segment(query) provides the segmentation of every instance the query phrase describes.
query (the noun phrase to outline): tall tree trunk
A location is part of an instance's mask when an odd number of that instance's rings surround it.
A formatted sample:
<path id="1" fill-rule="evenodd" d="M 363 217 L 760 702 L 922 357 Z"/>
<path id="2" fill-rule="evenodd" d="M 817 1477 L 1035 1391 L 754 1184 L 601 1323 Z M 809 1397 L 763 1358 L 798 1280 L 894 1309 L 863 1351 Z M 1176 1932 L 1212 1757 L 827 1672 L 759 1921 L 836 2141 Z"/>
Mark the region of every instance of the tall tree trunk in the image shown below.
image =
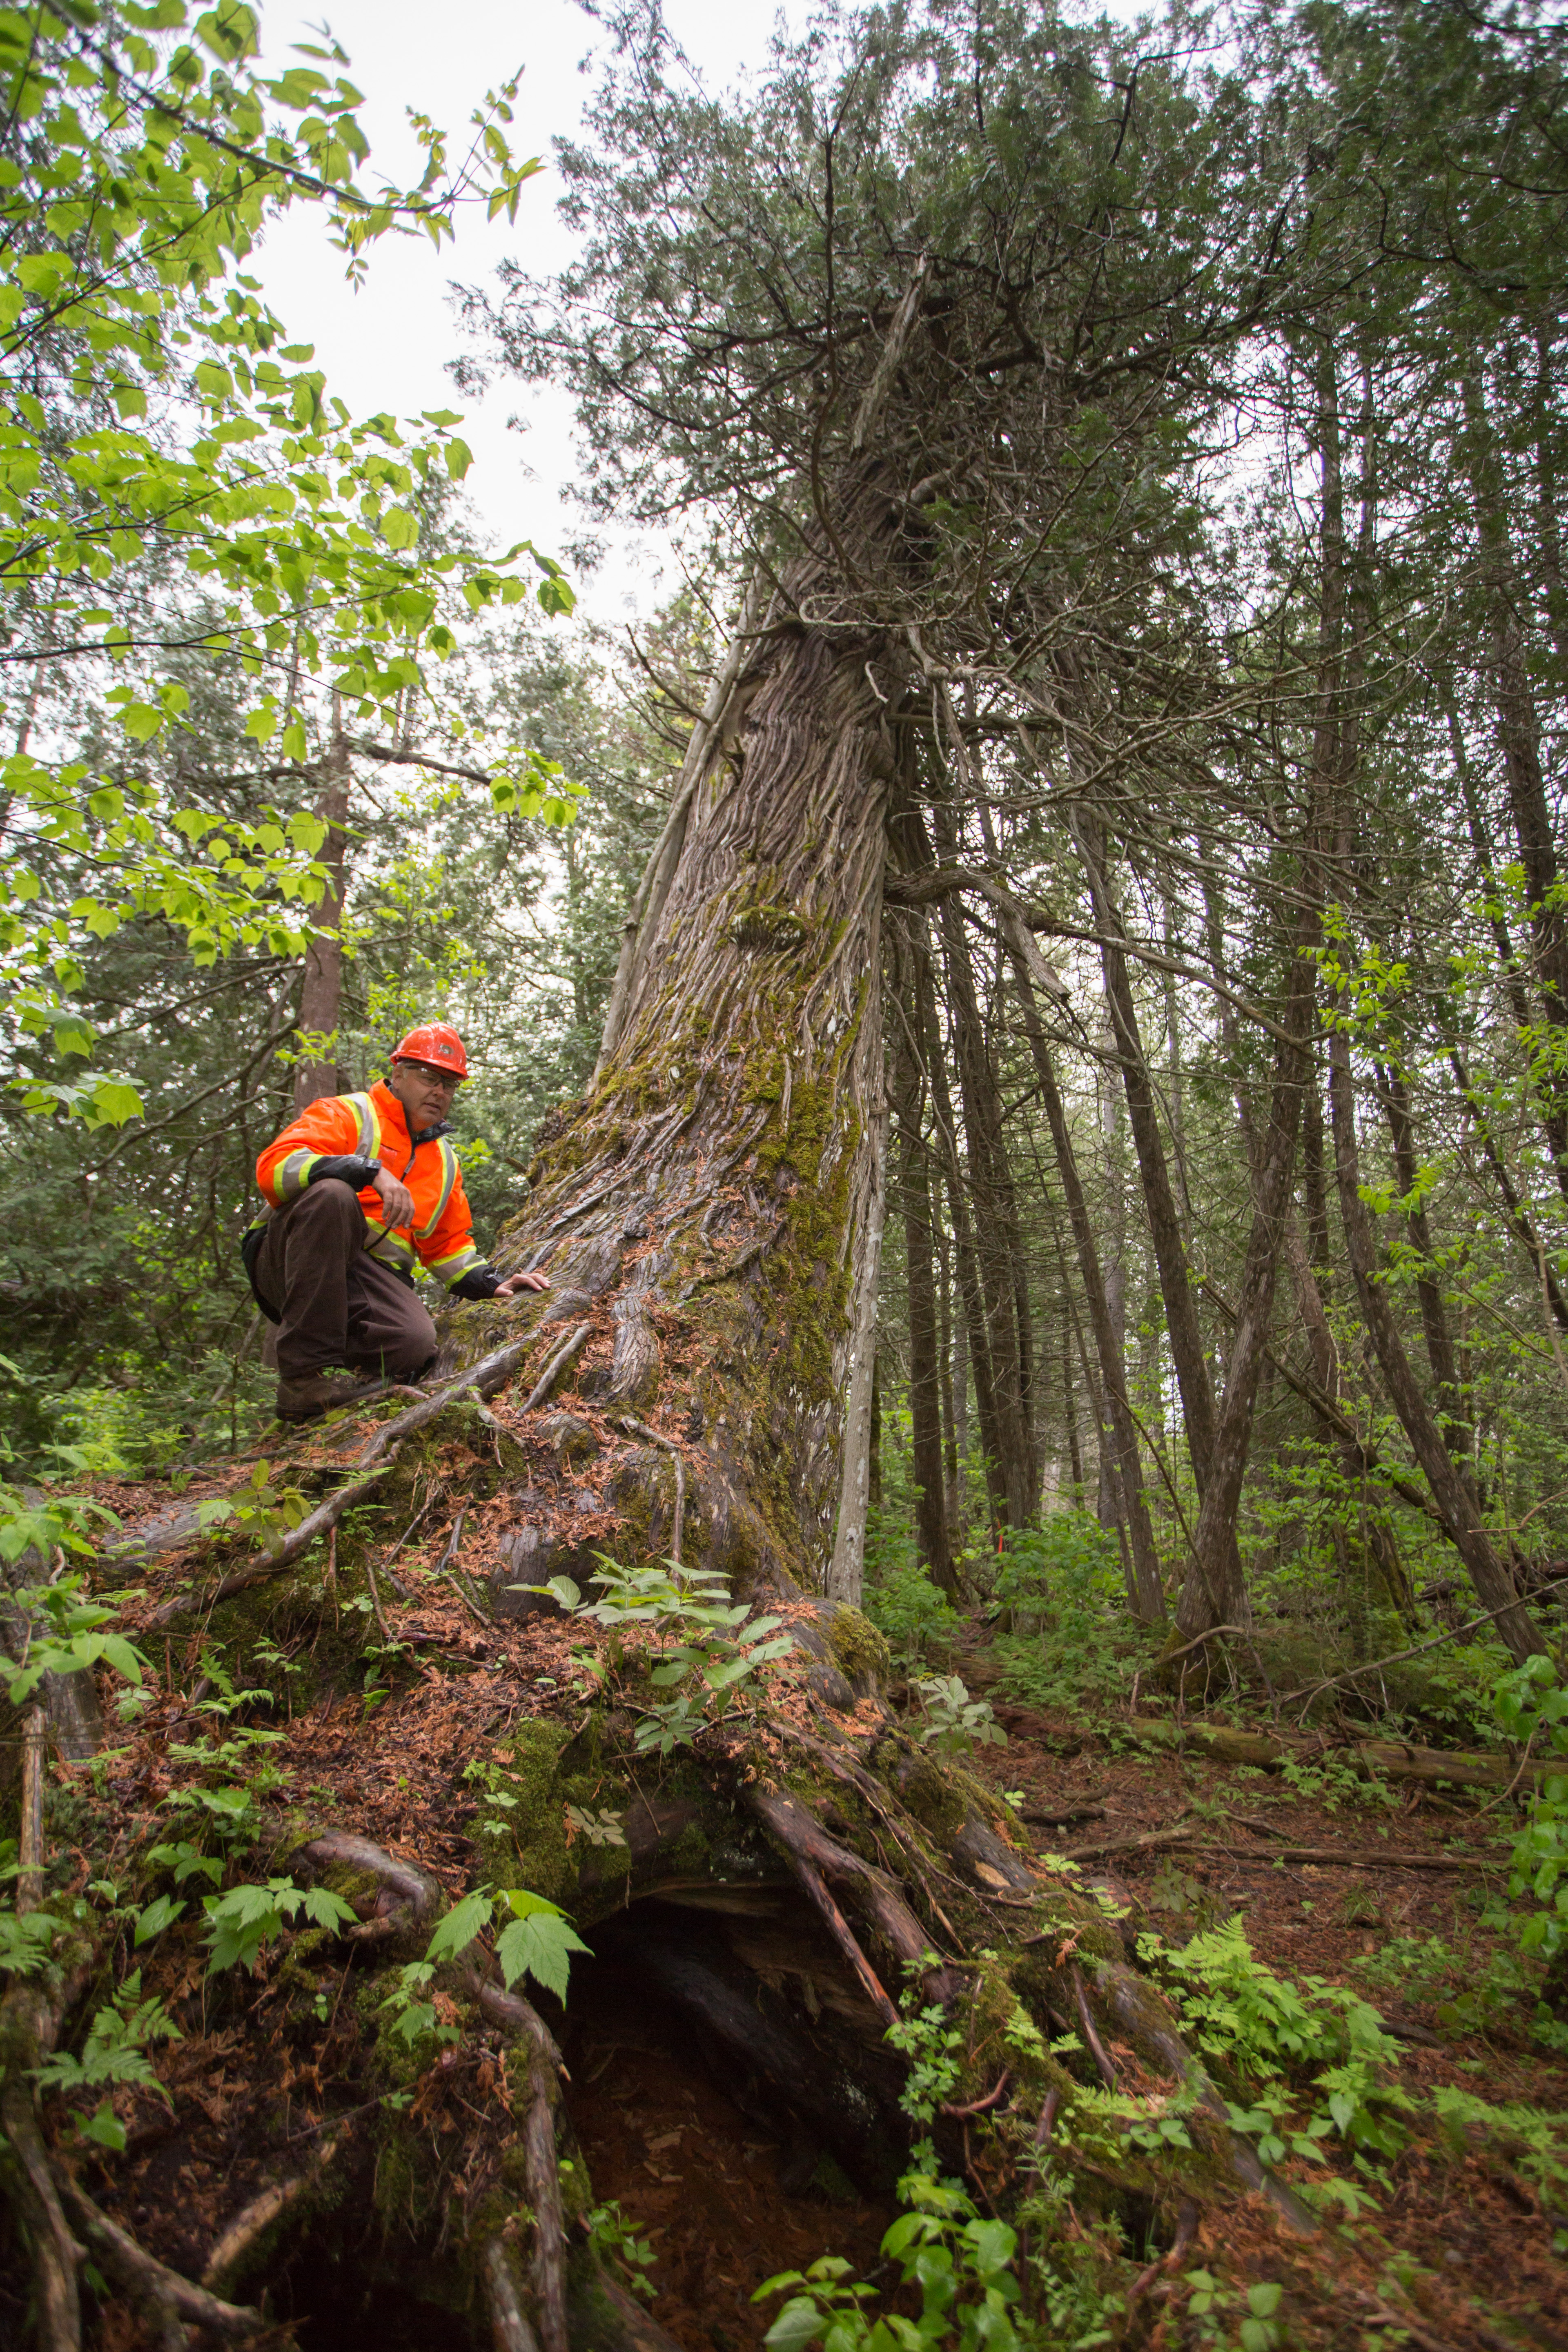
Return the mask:
<path id="1" fill-rule="evenodd" d="M 1037 1501 L 1030 1432 L 1026 1421 L 1016 1275 L 1017 1253 L 1016 1201 L 1002 1129 L 996 1076 L 984 1027 L 960 904 L 952 893 L 942 900 L 942 925 L 964 1124 L 977 1262 L 989 1353 L 997 1461 L 1005 1518 L 1015 1529 L 1027 1525 Z"/>
<path id="2" fill-rule="evenodd" d="M 895 1107 L 900 1134 L 899 1185 L 905 1234 L 910 1361 L 910 1382 L 916 1535 L 921 1557 L 931 1580 L 953 1600 L 958 1593 L 949 1538 L 943 1485 L 941 1367 L 928 1157 L 921 1128 L 921 1081 L 910 1025 L 901 1018 L 897 1021 L 893 1059 Z"/>
<path id="3" fill-rule="evenodd" d="M 968 1192 L 957 1148 L 957 1128 L 946 1073 L 943 1043 L 937 1024 L 929 952 L 920 932 L 914 932 L 918 995 L 924 1016 L 921 1031 L 942 1153 L 954 1244 L 962 1331 L 973 1384 L 994 1537 L 1004 1517 L 1005 1498 L 1001 1481 L 1001 1445 L 997 1426 L 992 1360 Z M 959 1441 L 960 1454 L 968 1454 L 967 1393 L 960 1378 L 953 1384 L 963 1427 Z"/>
<path id="4" fill-rule="evenodd" d="M 1214 1404 L 1211 1383 L 1155 1101 L 1131 985 L 1120 918 L 1109 888 L 1102 827 L 1094 814 L 1082 807 L 1073 813 L 1073 830 L 1089 886 L 1097 929 L 1102 936 L 1101 968 L 1169 1331 L 1188 1448 L 1199 1496 L 1206 1487 L 1214 1439 Z"/>
<path id="5" fill-rule="evenodd" d="M 1132 1606 L 1142 1622 L 1161 1623 L 1165 1612 L 1157 1552 L 1143 1491 L 1136 1429 L 1129 1402 L 1124 1350 L 1113 1316 L 1048 1043 L 1035 994 L 1034 970 L 1039 953 L 1019 916 L 1003 913 L 1002 930 L 1012 963 L 1026 1034 L 1053 1142 L 1100 1364 L 1121 1508 L 1131 1549 Z"/>
<path id="6" fill-rule="evenodd" d="M 1301 1095 L 1310 1075 L 1310 1041 L 1315 978 L 1310 954 L 1320 932 L 1316 907 L 1311 906 L 1295 927 L 1281 1039 L 1278 1045 L 1268 1121 L 1260 1141 L 1253 1187 L 1254 1213 L 1239 1287 L 1226 1378 L 1194 1542 L 1194 1559 L 1177 1611 L 1177 1628 L 1187 1640 L 1218 1622 L 1243 1622 L 1247 1604 L 1236 1540 L 1236 1524 L 1249 1450 L 1258 1381 L 1269 1332 L 1277 1272 L 1289 1203 Z"/>
<path id="7" fill-rule="evenodd" d="M 1347 579 L 1337 379 L 1332 348 L 1322 349 L 1317 371 L 1316 418 L 1321 479 L 1318 665 L 1306 816 L 1298 884 L 1299 911 L 1289 940 L 1284 1000 L 1267 1125 L 1259 1136 L 1244 1095 L 1238 1094 L 1238 1108 L 1247 1141 L 1254 1210 L 1234 1320 L 1225 1385 L 1194 1540 L 1194 1558 L 1177 1611 L 1177 1628 L 1188 1640 L 1220 1620 L 1244 1622 L 1247 1603 L 1236 1540 L 1236 1527 L 1291 1193 L 1301 1102 L 1310 1084 L 1317 950 L 1321 942 L 1324 852 L 1331 838 L 1334 803 L 1354 748 L 1354 719 L 1345 711 Z M 1211 906 L 1212 952 L 1217 964 L 1223 957 L 1223 935 Z M 1370 486 L 1363 479 L 1363 523 Z"/>
<path id="8" fill-rule="evenodd" d="M 739 1597 L 763 1587 L 823 1589 L 840 1506 L 844 1390 L 861 1308 L 873 1283 L 882 1050 L 877 985 L 886 800 L 892 765 L 886 710 L 903 683 L 876 637 L 799 624 L 749 642 L 730 704 L 740 712 L 727 760 L 695 781 L 668 889 L 640 935 L 617 1043 L 582 1106 L 546 1126 L 534 1167 L 531 1202 L 495 1253 L 501 1266 L 545 1265 L 555 1286 L 542 1313 L 540 1362 L 563 1329 L 588 1327 L 575 1385 L 615 1436 L 580 1477 L 578 1507 L 605 1514 L 590 1545 L 566 1525 L 542 1524 L 535 1556 L 559 1567 L 616 1545 L 618 1523 L 640 1557 L 668 1549 L 676 1450 L 684 1470 L 686 1556 L 726 1574 Z M 516 1308 L 465 1309 L 465 1353 L 517 1327 Z M 785 579 L 785 602 L 798 613 L 822 576 L 807 562 Z"/>
<path id="9" fill-rule="evenodd" d="M 329 828 L 319 856 L 329 876 L 321 898 L 318 900 L 305 957 L 296 1024 L 307 1045 L 294 1073 L 293 1105 L 296 1117 L 311 1103 L 340 1089 L 337 1042 L 342 1015 L 342 924 L 346 891 L 347 828 L 352 782 L 348 751 L 334 697 L 332 738 L 322 768 L 317 814 Z M 320 1052 L 311 1049 L 313 1040 L 326 1040 Z"/>
<path id="10" fill-rule="evenodd" d="M 952 1314 L 949 1234 L 938 1211 L 933 1210 L 937 1255 L 937 1298 L 940 1392 L 942 1404 L 943 1507 L 951 1556 L 960 1526 L 960 1455 L 957 1396 L 955 1392 L 954 1359 L 957 1343 L 956 1319 Z"/>

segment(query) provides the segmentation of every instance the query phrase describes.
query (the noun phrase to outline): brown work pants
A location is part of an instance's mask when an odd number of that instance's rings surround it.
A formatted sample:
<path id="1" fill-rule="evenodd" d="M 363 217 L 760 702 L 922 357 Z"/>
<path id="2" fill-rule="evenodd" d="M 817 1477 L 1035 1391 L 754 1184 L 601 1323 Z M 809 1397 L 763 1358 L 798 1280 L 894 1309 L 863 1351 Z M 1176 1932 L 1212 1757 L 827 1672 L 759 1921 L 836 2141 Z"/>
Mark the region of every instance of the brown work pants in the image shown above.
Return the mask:
<path id="1" fill-rule="evenodd" d="M 437 1336 L 432 1318 L 411 1286 L 366 1250 L 368 1227 L 356 1193 L 340 1181 L 325 1180 L 309 1188 L 269 1219 L 255 1266 L 256 1290 L 280 1317 L 275 1347 L 279 1377 L 293 1381 L 331 1367 L 345 1366 L 382 1379 L 413 1380 L 437 1353 Z"/>

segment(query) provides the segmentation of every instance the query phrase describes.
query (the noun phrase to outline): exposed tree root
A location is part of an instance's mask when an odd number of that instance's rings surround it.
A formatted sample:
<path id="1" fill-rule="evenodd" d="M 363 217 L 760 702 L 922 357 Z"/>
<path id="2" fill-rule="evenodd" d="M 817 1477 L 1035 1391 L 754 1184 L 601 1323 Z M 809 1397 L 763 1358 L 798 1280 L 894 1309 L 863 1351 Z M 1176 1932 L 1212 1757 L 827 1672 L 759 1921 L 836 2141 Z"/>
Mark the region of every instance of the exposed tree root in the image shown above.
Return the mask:
<path id="1" fill-rule="evenodd" d="M 397 1861 L 374 1843 L 350 1832 L 334 1830 L 318 1834 L 299 1850 L 299 1856 L 323 1876 L 334 1864 L 357 1874 L 368 1874 L 377 1883 L 378 1890 L 372 1913 L 343 1931 L 345 1942 L 384 1945 L 389 1952 L 406 1958 L 423 1948 L 444 1897 L 439 1881 L 424 1871 Z"/>
<path id="2" fill-rule="evenodd" d="M 487 2308 L 496 2352 L 539 2352 L 538 2340 L 522 2309 L 518 2284 L 508 2248 L 502 2239 L 493 2236 L 486 2243 L 481 2263 Z"/>
<path id="3" fill-rule="evenodd" d="M 511 1494 L 642 1497 L 658 1554 L 670 1549 L 669 1462 L 696 1557 L 738 1521 L 710 1455 L 698 1466 L 684 1434 L 636 1419 L 630 1453 L 615 1437 L 627 1420 L 593 1403 L 521 1427 L 515 1406 L 430 1425 L 542 1349 L 540 1328 L 373 1433 L 339 1477 L 332 1596 L 308 1568 L 262 1626 L 302 1623 L 348 1649 L 355 1598 L 404 1663 L 373 1732 L 297 1714 L 288 1791 L 261 1805 L 262 1830 L 239 1874 L 322 1880 L 353 1906 L 342 1929 L 287 1932 L 254 1989 L 239 1970 L 208 1980 L 201 2031 L 278 2036 L 296 2076 L 314 2074 L 319 2155 L 301 2168 L 287 2133 L 266 2177 L 208 2220 L 205 2267 L 174 2213 L 128 2222 L 110 2158 L 96 2203 L 73 2184 L 59 2193 L 28 2076 L 59 2021 L 8 1996 L 4 2099 L 45 2352 L 79 2352 L 80 2248 L 176 2342 L 197 2326 L 254 2337 L 272 2307 L 304 2311 L 328 2257 L 384 2278 L 394 2245 L 502 2352 L 670 2352 L 672 2339 L 622 2287 L 583 2224 L 592 2189 L 573 2126 L 574 2089 L 547 2013 L 503 1984 L 482 1942 L 436 1973 L 439 2036 L 410 2043 L 385 2021 L 403 1964 L 425 1957 L 437 1919 L 466 1885 L 528 1885 L 566 1908 L 595 1951 L 624 1952 L 667 2032 L 780 2147 L 781 2193 L 797 2195 L 823 2160 L 875 2200 L 891 2197 L 913 2135 L 900 2103 L 908 2063 L 884 2038 L 908 2000 L 943 2010 L 963 2052 L 932 2127 L 942 2162 L 987 2199 L 1039 2178 L 1069 2118 L 1075 2195 L 1105 2218 L 1260 2194 L 1292 2231 L 1314 2220 L 1238 2137 L 1171 2008 L 1136 1966 L 1122 1888 L 1039 1878 L 1015 1844 L 1006 1813 L 977 1780 L 910 1743 L 875 1700 L 882 1658 L 870 1626 L 758 1581 L 756 1606 L 784 1609 L 798 1651 L 752 1714 L 739 1710 L 661 1764 L 635 1752 L 636 1656 L 572 1687 L 568 1644 L 600 1635 L 506 1613 L 500 1598 L 519 1571 L 489 1550 L 476 1576 L 473 1529 L 513 1527 Z M 408 1598 L 384 1577 L 370 1593 L 366 1534 L 340 1528 L 346 1499 L 396 1465 L 387 1538 L 401 1526 Z M 446 1792 L 427 1844 L 373 1811 L 363 1832 L 338 1825 L 399 1769 Z M 1148 2154 L 1100 2086 L 1116 2084 L 1157 2105 L 1174 2083 L 1194 2146 Z M 289 1564 L 275 1556 L 225 1579 L 203 1637 L 240 1667 L 258 1621 L 225 1604 Z M 536 1413 L 597 1330 L 587 1378 L 610 1381 L 612 1336 L 581 1317 L 550 1349 L 527 1401 Z M 446 1567 L 498 1603 L 479 1639 L 438 1593 Z M 201 1922 L 192 1916 L 151 1948 L 172 1991 Z M 147 1750 L 164 1787 L 185 1732 L 188 1710 Z M 1064 2063 L 1047 2045 L 1062 2023 L 1076 2024 L 1081 2053 Z M 581 1833 L 591 1815 L 618 1824 L 619 1844 Z M 335 1819 L 310 1812 L 337 1769 Z M 647 1339 L 624 1317 L 626 1362 Z M 453 1517 L 430 1527 L 430 1482 Z M 258 2308 L 217 2301 L 244 2284 Z M 428 1535 L 411 1550 L 423 1491 Z M 145 1841 L 170 1834 L 150 1808 Z"/>
<path id="4" fill-rule="evenodd" d="M 353 1475 L 265 1556 L 230 1573 L 204 1599 L 183 1593 L 158 1609 L 150 1622 L 156 1630 L 165 1630 L 200 1608 L 208 1609 L 289 1570 L 337 1525 L 348 1510 L 373 1491 L 395 1467 L 401 1444 L 471 1391 L 481 1400 L 500 1389 L 534 1343 L 533 1332 L 484 1358 L 468 1371 L 377 1428 L 351 1465 Z M 551 1359 L 525 1409 L 542 1400 L 588 1335 L 584 1326 Z M 164 1537 L 164 1547 L 173 1549 L 174 1533 Z M 194 1535 L 199 1523 L 192 1519 L 190 1532 Z"/>
<path id="5" fill-rule="evenodd" d="M 14 2189 L 31 2254 L 40 2352 L 79 2352 L 81 2335 L 79 2269 L 85 2253 L 69 2231 L 34 2110 L 33 2091 L 26 2072 L 53 2042 L 43 2028 L 46 2005 L 28 1985 L 16 1987 L 0 2008 L 0 2060 L 5 2065 L 5 2090 L 0 2095 L 0 2124 L 16 2162 Z"/>
<path id="6" fill-rule="evenodd" d="M 828 1834 L 813 1814 L 794 1797 L 751 1783 L 744 1791 L 745 1801 L 789 1861 L 879 2011 L 894 2022 L 898 2014 L 822 1883 L 849 1886 L 894 1957 L 905 1969 L 918 1969 L 931 1941 L 892 1880 Z M 953 1969 L 941 1968 L 926 1971 L 924 1979 L 928 1999 L 943 2001 L 956 1997 L 963 1980 Z"/>
<path id="7" fill-rule="evenodd" d="M 313 2191 L 345 2144 L 345 2135 L 328 2137 L 307 2168 L 287 2180 L 273 2184 L 250 2201 L 227 2226 L 210 2252 L 200 2283 L 203 2289 L 215 2293 L 230 2274 L 238 2271 L 262 2240 Z"/>
<path id="8" fill-rule="evenodd" d="M 100 2211 L 91 2199 L 68 2177 L 61 2178 L 62 2194 L 80 2222 L 92 2251 L 132 2302 L 147 2307 L 162 2323 L 165 2344 L 173 2347 L 184 2344 L 184 2323 L 208 2329 L 230 2341 L 241 2341 L 268 2331 L 271 2325 L 260 2311 L 229 2304 L 163 2265 L 144 2252 L 128 2233 Z"/>

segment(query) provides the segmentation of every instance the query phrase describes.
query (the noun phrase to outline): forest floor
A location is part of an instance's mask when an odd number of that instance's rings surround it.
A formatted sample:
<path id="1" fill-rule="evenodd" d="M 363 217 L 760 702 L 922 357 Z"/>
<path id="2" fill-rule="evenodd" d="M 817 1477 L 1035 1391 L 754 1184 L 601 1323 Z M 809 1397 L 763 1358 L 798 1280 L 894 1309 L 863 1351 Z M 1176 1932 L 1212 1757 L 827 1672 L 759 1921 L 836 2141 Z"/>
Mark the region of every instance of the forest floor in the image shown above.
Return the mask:
<path id="1" fill-rule="evenodd" d="M 1279 2318 L 1250 2338 L 1223 2305 L 1199 2325 L 1163 2277 L 1098 2341 L 1151 2347 L 1416 2346 L 1423 2352 L 1568 2347 L 1568 2064 L 1531 2039 L 1530 2002 L 1506 1997 L 1510 1938 L 1485 1900 L 1503 1890 L 1517 1811 L 1496 1794 L 1354 1780 L 1331 1749 L 1283 1776 L 1134 1738 L 1127 1703 L 1016 1704 L 1017 1652 L 969 1621 L 940 1664 L 989 1700 L 1008 1738 L 968 1759 L 1005 1800 L 1038 1870 L 1112 1871 L 1152 1927 L 1173 1948 L 1239 1919 L 1258 1966 L 1297 1986 L 1342 1987 L 1375 2007 L 1401 2053 L 1384 2084 L 1413 2101 L 1403 2147 L 1356 2161 L 1338 2138 L 1324 2138 L 1322 2165 L 1288 2157 L 1278 2168 L 1296 2185 L 1332 2172 L 1353 2192 L 1313 2240 L 1288 2239 L 1258 2200 L 1206 2205 L 1182 2271 L 1284 2288 Z M 688 2352 L 759 2346 L 777 2308 L 750 2301 L 763 2278 L 832 2252 L 886 2293 L 892 2278 L 878 2250 L 896 2206 L 866 2201 L 811 2144 L 785 2145 L 766 2115 L 748 2114 L 710 2074 L 611 1925 L 574 1969 L 561 2035 L 573 2085 L 568 2105 L 598 2204 L 613 2201 L 646 2252 L 654 2316 Z M 357 1672 L 288 1720 L 289 1768 L 355 1830 L 425 1861 L 457 1897 L 474 1876 L 473 1810 L 460 1793 L 461 1768 L 520 1716 L 558 1708 L 571 1686 L 570 1641 L 561 1622 L 476 1624 L 455 1588 L 430 1580 L 409 1601 L 384 1595 L 405 1671 L 384 1710 Z M 222 2221 L 261 2179 L 258 2158 L 278 2137 L 307 2144 L 361 2027 L 340 1983 L 321 1980 L 325 2035 L 303 2073 L 278 2038 L 278 2066 L 264 2082 L 237 2062 L 237 2037 L 209 2029 L 194 1921 L 147 1948 L 144 1986 L 184 2021 L 185 2038 L 159 2061 L 187 2121 L 176 2137 L 158 2096 L 138 2094 L 119 2102 L 131 2138 L 121 2217 L 174 2266 L 197 2273 Z M 94 1783 L 131 1836 L 169 1799 L 195 1700 L 176 1688 L 197 1660 L 199 1640 L 163 1656 L 163 1689 Z M 307 2343 L 331 2345 L 333 2279 L 323 2270 L 288 2283 Z M 1446 2086 L 1488 2104 L 1489 2122 L 1435 2127 L 1433 2095 Z M 402 1563 L 437 1576 L 447 1535 L 435 1526 Z M 103 1497 L 145 1530 L 148 1495 L 127 1487 Z M 1152 2091 L 1129 2048 L 1111 2042 L 1125 2091 Z M 433 2310 L 419 2343 L 430 2352 L 461 2341 Z M 438 2084 L 422 2095 L 434 2130 L 447 2129 Z M 894 1683 L 893 1704 L 921 1715 L 912 1685 Z M 452 1677 L 419 1666 L 425 1654 L 462 1664 Z M 411 2342 L 404 2312 L 386 2340 Z M 149 1621 L 156 1591 L 126 1616 Z M 360 2302 L 353 2329 L 377 2322 Z M 238 1468 L 214 1487 L 237 1491 Z"/>
<path id="2" fill-rule="evenodd" d="M 1540 2051 L 1517 2009 L 1468 2032 L 1445 2015 L 1457 1995 L 1482 1981 L 1503 1941 L 1480 1928 L 1470 1893 L 1504 1876 L 1496 1813 L 1477 1801 L 1412 1790 L 1387 1805 L 1287 1789 L 1264 1772 L 1147 1748 L 1061 1716 L 1010 1705 L 999 1691 L 993 1704 L 1008 1745 L 982 1749 L 973 1767 L 1029 1811 L 1078 1814 L 1059 1827 L 1026 1827 L 1037 1858 L 1079 1853 L 1087 1870 L 1107 1861 L 1171 1942 L 1238 1914 L 1257 1960 L 1284 1979 L 1343 1986 L 1373 2003 L 1405 2049 L 1397 2082 L 1415 2098 L 1450 2083 L 1499 2106 L 1568 2113 L 1568 2065 Z M 847 2257 L 856 2276 L 879 2279 L 878 2240 L 892 2211 L 787 2189 L 788 2158 L 728 2104 L 701 2068 L 674 2065 L 629 1977 L 607 1999 L 597 1987 L 577 2029 L 587 2068 L 575 2117 L 598 2195 L 613 2197 L 653 2249 L 654 2314 L 692 2352 L 760 2344 L 777 2305 L 753 2309 L 748 2296 L 762 2276 L 829 2252 Z M 1254 2203 L 1207 2209 L 1185 2263 L 1238 2281 L 1279 2282 L 1289 2292 L 1289 2343 L 1336 2347 L 1408 2343 L 1431 2352 L 1568 2346 L 1568 2263 L 1553 2246 L 1568 2220 L 1490 2151 L 1421 2138 L 1362 2180 L 1367 2210 L 1306 2245 L 1292 2243 Z M 999 1680 L 982 1630 L 951 1661 L 976 1693 Z M 1278 1863 L 1269 1850 L 1276 1843 L 1343 1851 L 1346 1863 Z M 1437 1866 L 1390 1865 L 1378 1852 L 1386 1841 Z M 1110 2054 L 1128 2068 L 1133 2053 L 1113 2042 Z M 1286 2164 L 1287 2178 L 1310 2178 L 1310 2167 Z M 1207 2340 L 1234 2345 L 1235 2326 Z"/>

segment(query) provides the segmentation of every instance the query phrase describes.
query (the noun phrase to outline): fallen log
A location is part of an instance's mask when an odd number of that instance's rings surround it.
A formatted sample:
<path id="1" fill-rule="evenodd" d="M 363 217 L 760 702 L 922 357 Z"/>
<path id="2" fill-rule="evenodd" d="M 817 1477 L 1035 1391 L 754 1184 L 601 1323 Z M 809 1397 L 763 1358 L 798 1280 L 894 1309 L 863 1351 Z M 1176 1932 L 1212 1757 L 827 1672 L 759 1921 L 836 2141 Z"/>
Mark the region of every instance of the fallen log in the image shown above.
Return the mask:
<path id="1" fill-rule="evenodd" d="M 1115 1853 L 1176 1849 L 1197 1853 L 1223 1854 L 1232 1859 L 1271 1865 L 1276 1863 L 1308 1864 L 1355 1869 L 1405 1869 L 1458 1871 L 1503 1867 L 1497 1856 L 1434 1854 L 1404 1850 L 1379 1851 L 1286 1844 L 1251 1850 L 1200 1838 L 1194 1829 L 1177 1827 L 1130 1838 L 1082 1845 L 1063 1850 L 1060 1859 L 1078 1863 Z"/>
<path id="2" fill-rule="evenodd" d="M 1176 1724 L 1164 1717 L 1131 1717 L 1126 1727 L 1132 1737 L 1151 1746 L 1194 1749 L 1221 1762 L 1274 1771 L 1289 1763 L 1339 1762 L 1374 1777 L 1425 1785 L 1505 1789 L 1521 1780 L 1534 1786 L 1566 1770 L 1562 1759 L 1527 1759 L 1516 1763 L 1507 1757 L 1479 1751 L 1439 1751 L 1390 1740 L 1331 1743 L 1322 1738 L 1257 1734 L 1205 1723 Z"/>

